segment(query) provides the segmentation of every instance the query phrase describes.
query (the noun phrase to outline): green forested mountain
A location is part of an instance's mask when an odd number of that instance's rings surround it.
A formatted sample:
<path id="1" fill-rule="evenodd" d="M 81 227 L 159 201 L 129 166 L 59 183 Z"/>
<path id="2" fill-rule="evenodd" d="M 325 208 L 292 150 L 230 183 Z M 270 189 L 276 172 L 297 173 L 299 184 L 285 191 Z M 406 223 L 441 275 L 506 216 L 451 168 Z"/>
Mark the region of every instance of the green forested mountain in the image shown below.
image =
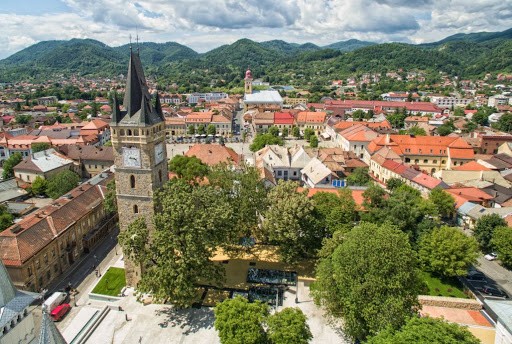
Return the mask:
<path id="1" fill-rule="evenodd" d="M 141 43 L 132 47 L 140 50 L 141 59 L 149 75 L 156 77 L 163 85 L 174 81 L 179 85 L 186 85 L 188 91 L 210 88 L 240 87 L 245 69 L 249 66 L 253 71 L 253 75 L 275 84 L 293 83 L 297 85 L 327 85 L 329 80 L 342 78 L 350 75 L 373 72 L 421 70 L 433 75 L 442 72 L 463 77 L 480 77 L 485 73 L 512 72 L 512 29 L 502 32 L 452 35 L 441 41 L 425 45 L 414 45 L 402 43 L 377 44 L 354 40 L 335 43 L 325 47 L 319 47 L 311 43 L 299 44 L 276 40 L 259 43 L 248 39 L 241 39 L 229 45 L 224 45 L 200 55 L 186 46 L 174 42 L 162 43 Z M 55 75 L 77 75 L 109 77 L 124 73 L 129 56 L 129 45 L 112 48 L 98 41 L 87 39 L 73 39 L 68 41 L 49 41 L 36 44 L 0 61 L 0 81 L 44 80 Z"/>
<path id="2" fill-rule="evenodd" d="M 323 47 L 324 48 L 342 51 L 343 52 L 348 52 L 361 48 L 374 45 L 378 43 L 376 43 L 367 41 L 362 41 L 355 39 L 349 39 L 351 40 L 337 42 Z"/>

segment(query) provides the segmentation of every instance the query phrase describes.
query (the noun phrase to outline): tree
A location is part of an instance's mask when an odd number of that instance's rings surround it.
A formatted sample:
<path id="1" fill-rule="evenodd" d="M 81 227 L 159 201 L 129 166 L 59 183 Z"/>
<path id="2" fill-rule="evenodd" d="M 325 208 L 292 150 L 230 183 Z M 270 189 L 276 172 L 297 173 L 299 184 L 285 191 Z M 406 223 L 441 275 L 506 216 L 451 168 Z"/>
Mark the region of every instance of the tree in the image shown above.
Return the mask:
<path id="1" fill-rule="evenodd" d="M 173 179 L 155 194 L 155 213 L 152 219 L 145 220 L 142 216 L 119 235 L 119 241 L 127 257 L 143 266 L 145 272 L 137 286 L 138 294 L 150 293 L 158 301 L 166 300 L 178 307 L 190 307 L 197 297 L 197 284 L 219 285 L 224 280 L 223 267 L 211 261 L 216 250 L 237 241 L 238 237 L 232 230 L 231 223 L 235 209 L 228 202 L 224 193 L 209 185 L 193 185 L 182 179 Z M 151 237 L 147 228 L 148 223 L 152 225 Z"/>
<path id="2" fill-rule="evenodd" d="M 276 126 L 271 126 L 268 131 L 268 133 L 276 137 L 280 136 L 279 135 L 279 128 Z"/>
<path id="3" fill-rule="evenodd" d="M 390 178 L 387 182 L 386 185 L 389 190 L 392 191 L 404 184 L 404 183 L 401 179 L 393 177 L 394 178 Z"/>
<path id="4" fill-rule="evenodd" d="M 28 124 L 28 123 L 32 117 L 33 116 L 21 114 L 19 114 L 15 116 L 15 119 L 16 123 L 21 124 Z"/>
<path id="5" fill-rule="evenodd" d="M 419 136 L 426 136 L 427 134 L 425 130 L 425 129 L 415 125 L 416 126 L 411 127 L 408 131 L 408 132 L 410 135 Z"/>
<path id="6" fill-rule="evenodd" d="M 51 144 L 50 143 L 42 142 L 38 142 L 36 143 L 32 143 L 31 148 L 32 152 L 35 153 L 46 150 L 51 148 Z"/>
<path id="7" fill-rule="evenodd" d="M 463 107 L 458 106 L 458 107 L 455 108 L 454 112 L 454 116 L 465 116 L 465 112 Z"/>
<path id="8" fill-rule="evenodd" d="M 268 195 L 268 202 L 269 206 L 264 215 L 263 230 L 263 237 L 279 245 L 279 252 L 284 261 L 289 262 L 293 262 L 300 259 L 313 256 L 320 245 L 322 238 L 324 237 L 323 232 L 318 230 L 314 223 L 313 211 L 314 207 L 312 202 L 307 196 L 307 191 L 301 192 L 297 191 L 298 184 L 296 182 L 280 180 L 276 187 L 272 188 Z"/>
<path id="9" fill-rule="evenodd" d="M 443 124 L 437 128 L 437 133 L 441 136 L 446 136 L 452 133 L 453 131 L 453 129 L 451 125 L 447 124 Z"/>
<path id="10" fill-rule="evenodd" d="M 282 131 L 282 137 L 284 138 L 288 137 L 289 133 L 289 131 L 288 127 L 284 127 Z"/>
<path id="11" fill-rule="evenodd" d="M 116 191 L 116 187 L 115 180 L 111 180 L 107 185 L 107 190 L 103 204 L 104 208 L 107 213 L 112 213 L 117 212 L 117 204 Z"/>
<path id="12" fill-rule="evenodd" d="M 318 137 L 315 135 L 311 135 L 309 140 L 310 144 L 310 147 L 313 148 L 317 148 L 319 143 Z"/>
<path id="13" fill-rule="evenodd" d="M 512 133 L 512 113 L 508 112 L 510 113 L 503 114 L 499 119 L 496 125 L 497 128 L 505 132 Z"/>
<path id="14" fill-rule="evenodd" d="M 33 182 L 31 186 L 32 192 L 34 195 L 41 196 L 46 194 L 47 184 L 47 180 L 39 176 L 37 176 Z"/>
<path id="15" fill-rule="evenodd" d="M 356 208 L 356 204 L 349 189 L 342 188 L 344 189 L 339 189 L 338 194 L 323 192 L 319 192 L 313 195 L 312 199 L 314 207 L 313 215 L 317 221 L 319 228 L 325 228 L 326 233 L 332 234 L 339 230 L 343 230 L 347 228 L 352 228 L 352 225 L 357 215 Z"/>
<path id="16" fill-rule="evenodd" d="M 216 126 L 213 124 L 209 124 L 207 128 L 207 134 L 210 135 L 216 135 Z"/>
<path id="17" fill-rule="evenodd" d="M 387 224 L 380 225 L 367 223 L 362 223 L 347 233 L 332 255 L 321 259 L 317 267 L 316 280 L 312 287 L 312 293 L 316 303 L 325 307 L 329 315 L 343 318 L 344 332 L 353 338 L 363 340 L 389 327 L 399 329 L 416 310 L 419 305 L 417 297 L 421 288 L 421 281 L 418 275 L 415 254 L 405 233 Z"/>
<path id="18" fill-rule="evenodd" d="M 358 167 L 348 176 L 346 180 L 348 184 L 348 185 L 352 185 L 361 186 L 367 185 L 370 180 L 370 177 L 368 173 L 368 168 L 360 167 Z"/>
<path id="19" fill-rule="evenodd" d="M 195 133 L 195 129 L 194 125 L 190 124 L 187 129 L 187 134 L 190 135 L 194 135 Z"/>
<path id="20" fill-rule="evenodd" d="M 267 337 L 262 325 L 269 312 L 268 305 L 262 303 L 258 301 L 254 303 L 249 303 L 248 300 L 240 296 L 233 299 L 227 299 L 216 305 L 214 309 L 215 319 L 214 325 L 219 334 L 220 340 L 222 344 L 263 344 L 267 343 Z"/>
<path id="21" fill-rule="evenodd" d="M 403 327 L 399 330 L 388 329 L 379 333 L 368 340 L 367 344 L 408 344 L 412 343 L 419 344 L 430 344 L 434 343 L 453 344 L 478 344 L 480 342 L 467 328 L 454 323 L 450 323 L 442 319 L 426 317 L 411 317 Z"/>
<path id="22" fill-rule="evenodd" d="M 197 129 L 198 134 L 202 135 L 206 134 L 205 125 L 201 124 L 200 124 Z"/>
<path id="23" fill-rule="evenodd" d="M 492 244 L 491 242 L 495 228 L 500 227 L 506 227 L 507 225 L 506 221 L 497 214 L 489 214 L 481 217 L 477 222 L 473 231 L 475 237 L 483 250 L 488 252 L 492 250 Z"/>
<path id="24" fill-rule="evenodd" d="M 306 128 L 304 131 L 304 139 L 308 142 L 309 142 L 312 135 L 314 135 L 314 130 L 310 129 L 311 128 Z"/>
<path id="25" fill-rule="evenodd" d="M 491 244 L 494 248 L 498 254 L 499 258 L 505 266 L 512 267 L 512 228 L 503 226 L 495 228 L 494 232 L 492 237 Z"/>
<path id="26" fill-rule="evenodd" d="M 361 121 L 366 118 L 366 112 L 362 110 L 356 110 L 352 113 L 352 117 L 354 121 Z"/>
<path id="27" fill-rule="evenodd" d="M 255 152 L 263 148 L 267 145 L 283 145 L 284 143 L 282 139 L 282 138 L 274 136 L 268 133 L 264 134 L 257 134 L 249 148 L 253 152 Z"/>
<path id="28" fill-rule="evenodd" d="M 4 161 L 3 166 L 3 173 L 2 175 L 4 179 L 8 179 L 9 178 L 14 177 L 14 173 L 13 168 L 17 165 L 22 161 L 22 155 L 18 152 L 11 155 Z"/>
<path id="29" fill-rule="evenodd" d="M 55 199 L 65 194 L 77 186 L 80 181 L 80 176 L 74 172 L 69 170 L 65 170 L 60 172 L 53 176 L 48 180 L 46 192 L 49 197 Z"/>
<path id="30" fill-rule="evenodd" d="M 14 224 L 14 216 L 10 213 L 8 211 L 6 206 L 4 205 L 0 205 L 0 231 L 2 231 L 7 228 Z"/>
<path id="31" fill-rule="evenodd" d="M 182 155 L 175 155 L 169 162 L 168 167 L 169 171 L 173 172 L 177 174 L 179 178 L 183 178 L 187 181 L 194 181 L 203 179 L 208 173 L 208 166 L 205 164 L 198 158 L 194 156 L 190 157 Z"/>
<path id="32" fill-rule="evenodd" d="M 308 319 L 299 308 L 286 308 L 281 311 L 269 316 L 267 320 L 268 331 L 267 334 L 272 344 L 307 344 L 313 337 L 306 321 Z"/>
<path id="33" fill-rule="evenodd" d="M 300 128 L 296 126 L 292 127 L 292 134 L 295 138 L 299 138 L 301 137 Z"/>
<path id="34" fill-rule="evenodd" d="M 479 253 L 477 241 L 472 237 L 468 237 L 458 229 L 453 227 L 443 226 L 439 228 L 435 228 L 430 232 L 423 235 L 419 241 L 419 256 L 422 263 L 428 271 L 441 276 L 448 277 L 452 277 L 465 275 L 470 265 L 475 263 Z"/>
<path id="35" fill-rule="evenodd" d="M 234 214 L 231 227 L 244 237 L 254 236 L 257 231 L 261 215 L 267 208 L 267 190 L 261 179 L 258 171 L 255 167 L 244 165 L 235 170 L 226 164 L 219 164 L 212 167 L 208 175 L 209 184 L 213 187 L 223 191 L 232 207 L 237 210 Z"/>
<path id="36" fill-rule="evenodd" d="M 439 215 L 444 218 L 448 218 L 452 217 L 455 213 L 455 206 L 456 202 L 453 196 L 439 187 L 435 187 L 430 193 L 429 196 L 429 200 L 434 206 L 436 208 Z"/>

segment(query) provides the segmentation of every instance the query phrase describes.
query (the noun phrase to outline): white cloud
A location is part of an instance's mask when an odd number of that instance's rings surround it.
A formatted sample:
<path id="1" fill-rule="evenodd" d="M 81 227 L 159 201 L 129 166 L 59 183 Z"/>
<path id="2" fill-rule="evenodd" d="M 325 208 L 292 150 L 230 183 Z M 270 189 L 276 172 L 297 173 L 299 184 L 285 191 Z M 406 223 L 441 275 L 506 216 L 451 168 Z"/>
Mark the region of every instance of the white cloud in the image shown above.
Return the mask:
<path id="1" fill-rule="evenodd" d="M 312 42 L 321 45 L 352 38 L 379 42 L 394 41 L 423 42 L 437 40 L 458 32 L 497 31 L 512 27 L 512 0 L 319 0 L 211 0 L 207 2 L 199 0 L 61 0 L 71 11 L 59 13 L 44 13 L 37 15 L 2 14 L 0 8 L 0 43 L 3 47 L 0 59 L 36 42 L 54 39 L 87 38 L 97 39 L 110 45 L 127 44 L 129 35 L 137 32 L 143 41 L 176 41 L 203 52 L 223 44 L 231 43 L 244 37 L 260 41 L 274 39 L 281 39 L 299 43 Z"/>

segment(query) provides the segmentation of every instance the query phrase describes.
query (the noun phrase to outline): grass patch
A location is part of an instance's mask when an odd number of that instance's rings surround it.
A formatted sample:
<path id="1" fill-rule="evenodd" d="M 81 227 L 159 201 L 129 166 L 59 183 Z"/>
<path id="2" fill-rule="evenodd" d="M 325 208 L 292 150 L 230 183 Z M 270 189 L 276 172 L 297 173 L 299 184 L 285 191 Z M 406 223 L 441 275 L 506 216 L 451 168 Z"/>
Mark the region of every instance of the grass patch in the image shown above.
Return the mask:
<path id="1" fill-rule="evenodd" d="M 122 288 L 126 286 L 125 274 L 125 270 L 122 268 L 110 267 L 106 272 L 101 279 L 97 284 L 91 293 L 106 295 L 111 296 L 118 296 L 121 292 Z"/>
<path id="2" fill-rule="evenodd" d="M 420 275 L 425 284 L 425 288 L 423 293 L 426 295 L 435 296 L 453 297 L 462 298 L 469 298 L 463 291 L 463 287 L 459 280 L 455 278 L 442 278 L 435 276 L 428 272 L 421 272 Z"/>

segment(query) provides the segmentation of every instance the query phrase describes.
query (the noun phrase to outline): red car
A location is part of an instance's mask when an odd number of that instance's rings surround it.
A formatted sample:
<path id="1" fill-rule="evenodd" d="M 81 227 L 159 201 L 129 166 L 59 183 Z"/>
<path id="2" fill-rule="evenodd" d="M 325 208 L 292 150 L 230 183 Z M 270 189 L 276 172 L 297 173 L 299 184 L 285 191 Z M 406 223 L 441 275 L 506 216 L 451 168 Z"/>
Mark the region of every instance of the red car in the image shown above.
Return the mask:
<path id="1" fill-rule="evenodd" d="M 70 308 L 71 308 L 69 304 L 65 303 L 58 306 L 54 309 L 51 311 L 50 315 L 53 321 L 59 321 L 69 312 Z"/>

